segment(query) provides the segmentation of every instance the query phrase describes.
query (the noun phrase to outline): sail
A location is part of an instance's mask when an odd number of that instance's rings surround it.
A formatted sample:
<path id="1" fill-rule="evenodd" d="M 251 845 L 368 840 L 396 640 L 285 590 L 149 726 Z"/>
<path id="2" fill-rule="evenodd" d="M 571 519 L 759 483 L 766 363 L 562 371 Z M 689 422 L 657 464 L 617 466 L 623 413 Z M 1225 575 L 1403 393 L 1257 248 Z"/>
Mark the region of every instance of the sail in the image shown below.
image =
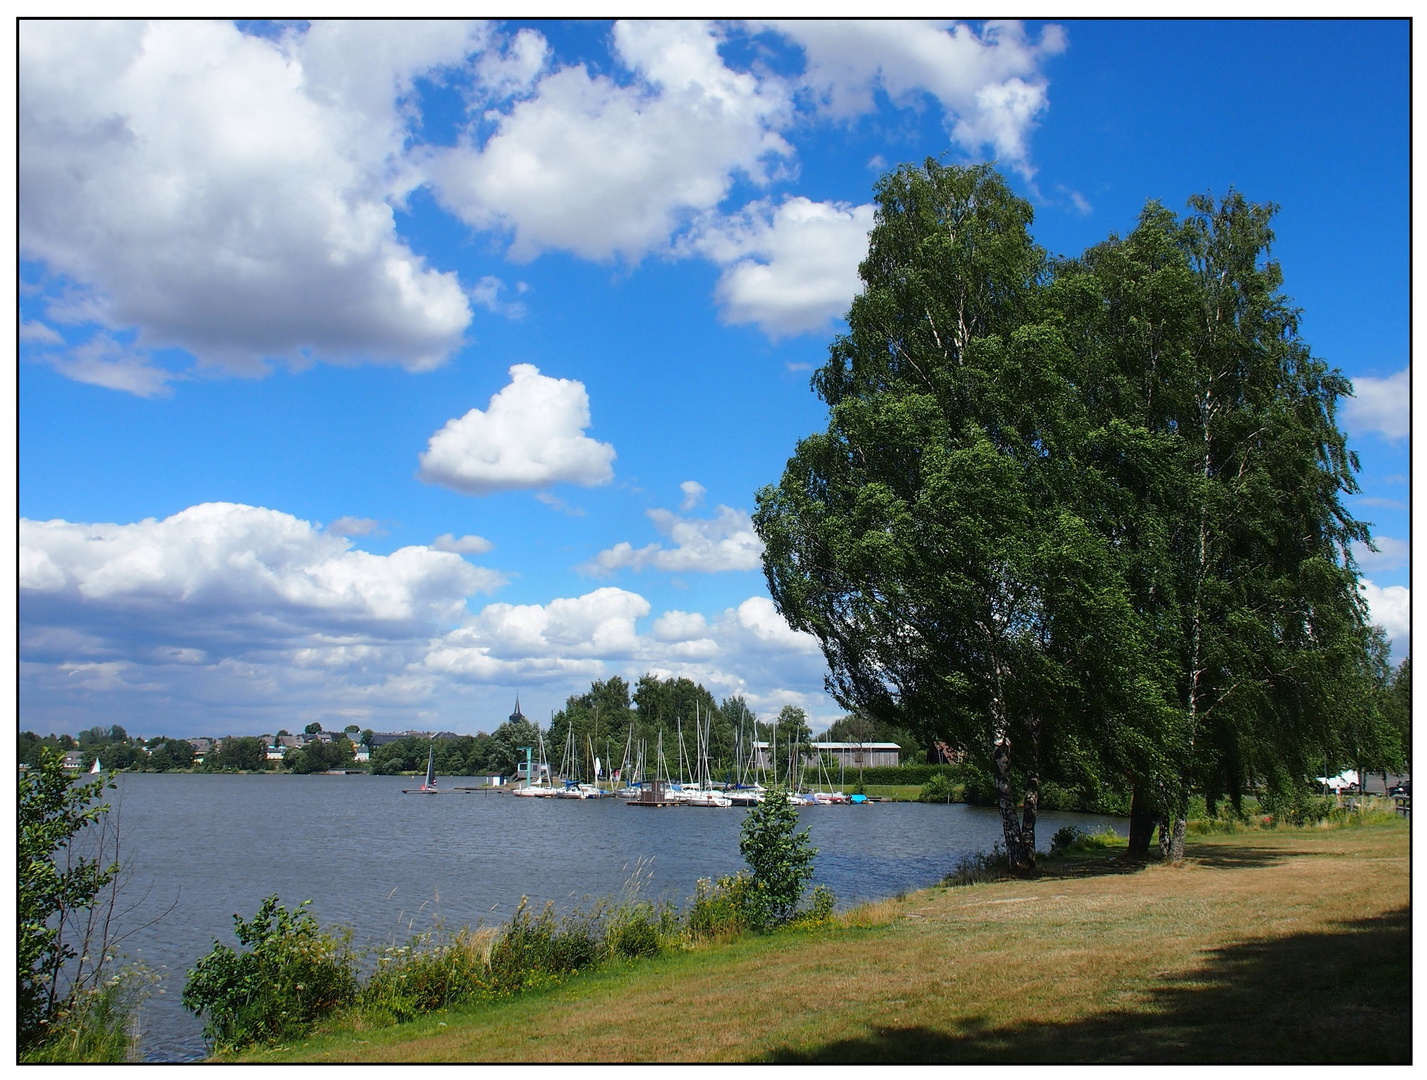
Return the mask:
<path id="1" fill-rule="evenodd" d="M 92 774 L 99 774 L 102 770 L 100 760 L 96 757 L 89 771 Z"/>
<path id="2" fill-rule="evenodd" d="M 428 766 L 426 774 L 425 787 L 432 788 L 436 787 L 434 768 L 434 744 L 430 751 L 428 759 Z"/>

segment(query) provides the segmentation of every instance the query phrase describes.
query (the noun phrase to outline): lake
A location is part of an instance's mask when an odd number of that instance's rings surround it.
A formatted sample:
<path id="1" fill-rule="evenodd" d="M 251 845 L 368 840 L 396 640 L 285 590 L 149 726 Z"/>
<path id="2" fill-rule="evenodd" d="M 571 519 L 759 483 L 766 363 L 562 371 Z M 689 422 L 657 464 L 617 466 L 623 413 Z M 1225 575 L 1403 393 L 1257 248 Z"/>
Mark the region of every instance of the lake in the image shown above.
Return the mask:
<path id="1" fill-rule="evenodd" d="M 682 902 L 692 895 L 697 879 L 736 872 L 744 866 L 737 848 L 743 809 L 636 809 L 619 800 L 520 799 L 506 794 L 403 796 L 400 790 L 420 782 L 405 778 L 362 776 L 120 774 L 108 797 L 118 821 L 127 880 L 120 907 L 134 906 L 122 920 L 129 935 L 118 950 L 164 976 L 141 1014 L 141 1047 L 147 1061 L 190 1060 L 205 1055 L 200 1022 L 183 1010 L 179 1000 L 187 970 L 218 941 L 236 948 L 232 915 L 252 916 L 263 898 L 276 893 L 288 908 L 309 898 L 319 923 L 350 925 L 358 947 L 401 941 L 427 928 L 504 923 L 524 895 L 536 906 L 550 900 L 566 910 L 588 899 L 620 895 L 637 868 L 644 880 L 641 896 Z M 934 884 L 965 855 L 989 850 L 1001 835 L 998 813 L 962 805 L 884 804 L 809 807 L 799 812 L 818 850 L 814 882 L 832 888 L 841 908 Z M 1123 820 L 1082 814 L 1044 813 L 1037 827 L 1041 849 L 1064 824 L 1127 826 Z M 442 788 L 473 781 L 441 778 Z"/>

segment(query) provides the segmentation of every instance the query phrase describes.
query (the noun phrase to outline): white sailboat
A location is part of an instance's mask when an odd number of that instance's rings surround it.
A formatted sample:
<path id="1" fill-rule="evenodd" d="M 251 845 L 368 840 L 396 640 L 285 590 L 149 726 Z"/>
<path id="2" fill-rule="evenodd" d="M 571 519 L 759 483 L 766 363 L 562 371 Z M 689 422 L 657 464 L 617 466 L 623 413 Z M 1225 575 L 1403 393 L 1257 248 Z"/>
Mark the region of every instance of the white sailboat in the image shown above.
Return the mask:
<path id="1" fill-rule="evenodd" d="M 99 759 L 97 755 L 89 770 L 89 774 L 98 774 L 102 772 L 102 768 Z"/>
<path id="2" fill-rule="evenodd" d="M 422 794 L 437 794 L 437 789 L 434 768 L 434 737 L 428 756 L 428 763 L 425 780 L 420 788 L 414 789 L 403 789 L 403 793 Z"/>

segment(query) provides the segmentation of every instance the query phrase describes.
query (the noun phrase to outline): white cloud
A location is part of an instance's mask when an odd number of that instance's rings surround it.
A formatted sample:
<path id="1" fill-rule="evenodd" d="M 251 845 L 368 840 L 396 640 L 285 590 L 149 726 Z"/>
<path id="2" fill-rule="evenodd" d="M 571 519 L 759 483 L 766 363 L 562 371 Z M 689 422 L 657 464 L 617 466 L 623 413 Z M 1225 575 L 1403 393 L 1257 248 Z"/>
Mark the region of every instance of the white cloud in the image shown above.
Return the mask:
<path id="1" fill-rule="evenodd" d="M 497 130 L 480 146 L 468 135 L 456 148 L 432 150 L 427 169 L 439 198 L 455 214 L 475 228 L 511 230 L 510 257 L 526 262 L 545 250 L 564 250 L 594 261 L 619 257 L 632 262 L 666 246 L 669 237 L 696 213 L 714 209 L 728 193 L 736 172 L 763 183 L 770 159 L 791 156 L 792 150 L 776 131 L 791 119 L 791 102 L 780 80 L 732 71 L 718 55 L 719 29 L 693 21 L 618 22 L 612 34 L 616 60 L 637 77 L 634 85 L 622 85 L 581 65 L 561 68 L 539 80 L 533 96 L 515 103 L 507 113 L 486 113 Z"/>
<path id="2" fill-rule="evenodd" d="M 1341 401 L 1345 425 L 1354 435 L 1378 434 L 1392 442 L 1405 438 L 1410 434 L 1411 418 L 1411 399 L 1410 368 L 1405 369 L 1387 378 L 1360 376 L 1353 379 L 1355 396 Z"/>
<path id="3" fill-rule="evenodd" d="M 148 519 L 134 524 L 91 524 L 21 519 L 19 528 L 21 617 L 30 627 L 78 628 L 120 654 L 134 647 L 128 635 L 158 645 L 203 648 L 211 652 L 241 648 L 235 643 L 261 640 L 267 645 L 315 634 L 404 634 L 448 625 L 463 616 L 467 595 L 496 589 L 504 580 L 494 571 L 472 566 L 457 555 L 408 546 L 383 557 L 352 549 L 350 542 L 279 511 L 230 503 L 197 505 L 163 520 Z"/>
<path id="4" fill-rule="evenodd" d="M 468 494 L 485 495 L 496 491 L 543 487 L 558 483 L 577 483 L 588 487 L 608 483 L 613 477 L 614 447 L 583 435 L 590 422 L 589 400 L 582 382 L 543 376 L 534 365 L 518 364 L 508 369 L 512 382 L 492 397 L 486 411 L 474 409 L 448 423 L 430 438 L 427 450 L 421 455 L 420 479 Z"/>
<path id="5" fill-rule="evenodd" d="M 32 357 L 48 364 L 61 374 L 75 381 L 130 393 L 140 397 L 166 396 L 172 393 L 170 382 L 186 377 L 152 364 L 148 351 L 126 346 L 107 334 L 99 333 L 87 342 L 62 353 L 39 352 Z"/>
<path id="6" fill-rule="evenodd" d="M 232 24 L 194 21 L 28 21 L 19 29 L 19 239 L 22 256 L 41 261 L 68 293 L 48 292 L 50 318 L 95 322 L 110 330 L 138 330 L 137 347 L 181 346 L 209 366 L 258 374 L 269 360 L 388 361 L 416 370 L 439 364 L 459 344 L 472 312 L 455 275 L 432 269 L 397 237 L 391 205 L 420 180 L 404 158 L 407 120 L 402 102 L 417 74 L 461 61 L 485 40 L 481 27 L 431 23 L 319 23 L 275 41 L 241 33 Z M 85 368 L 55 364 L 64 373 L 84 378 Z M 143 392 L 123 380 L 104 384 Z"/>
<path id="7" fill-rule="evenodd" d="M 642 596 L 616 588 L 602 588 L 576 598 L 558 598 L 545 605 L 489 604 L 459 629 L 451 632 L 431 648 L 422 662 L 424 669 L 478 681 L 563 677 L 593 677 L 603 670 L 602 660 L 631 658 L 640 644 L 635 621 L 649 613 L 649 604 Z"/>
<path id="8" fill-rule="evenodd" d="M 1360 589 L 1368 605 L 1372 622 L 1382 627 L 1399 651 L 1406 652 L 1410 645 L 1411 620 L 1410 589 L 1406 586 L 1396 585 L 1380 587 L 1370 580 L 1365 578 L 1360 580 Z"/>
<path id="9" fill-rule="evenodd" d="M 707 490 L 704 486 L 693 480 L 681 482 L 680 487 L 684 496 L 680 506 L 680 510 L 687 511 L 700 504 Z"/>
<path id="10" fill-rule="evenodd" d="M 830 21 L 812 20 L 774 23 L 775 28 L 802 47 L 808 60 L 802 82 L 827 114 L 847 118 L 873 111 L 875 89 L 882 89 L 897 105 L 912 105 L 920 94 L 931 94 L 945 110 L 951 135 L 968 153 L 977 154 L 988 145 L 998 159 L 1028 177 L 1035 173 L 1029 159 L 1028 139 L 1047 103 L 1047 83 L 1041 71 L 1045 59 L 1065 50 L 1065 33 L 1057 26 L 1046 26 L 1038 43 L 1031 42 L 1019 22 L 988 22 L 979 34 L 965 24 L 906 20 Z"/>
<path id="11" fill-rule="evenodd" d="M 697 519 L 684 517 L 665 509 L 651 509 L 646 513 L 660 533 L 670 538 L 676 546 L 668 548 L 656 542 L 637 549 L 625 541 L 600 552 L 581 569 L 593 574 L 606 575 L 624 567 L 638 571 L 650 568 L 664 571 L 705 573 L 754 570 L 760 567 L 763 547 L 746 512 L 720 505 L 713 519 Z"/>
<path id="12" fill-rule="evenodd" d="M 775 208 L 764 202 L 751 204 L 737 215 L 706 226 L 690 245 L 724 268 L 714 291 L 725 322 L 735 324 L 754 323 L 772 339 L 825 329 L 830 320 L 844 315 L 861 286 L 857 268 L 866 255 L 869 233 L 874 223 L 874 206 L 814 202 L 800 196 L 788 198 Z"/>
<path id="13" fill-rule="evenodd" d="M 1404 541 L 1385 536 L 1375 536 L 1372 541 L 1378 550 L 1374 552 L 1361 542 L 1355 542 L 1352 546 L 1353 555 L 1360 567 L 1371 571 L 1385 571 L 1394 570 L 1410 563 L 1411 553 L 1410 545 Z"/>
<path id="14" fill-rule="evenodd" d="M 435 550 L 455 553 L 463 555 L 480 554 L 493 550 L 494 544 L 490 541 L 477 535 L 468 535 L 458 538 L 449 532 L 437 538 L 430 546 Z"/>

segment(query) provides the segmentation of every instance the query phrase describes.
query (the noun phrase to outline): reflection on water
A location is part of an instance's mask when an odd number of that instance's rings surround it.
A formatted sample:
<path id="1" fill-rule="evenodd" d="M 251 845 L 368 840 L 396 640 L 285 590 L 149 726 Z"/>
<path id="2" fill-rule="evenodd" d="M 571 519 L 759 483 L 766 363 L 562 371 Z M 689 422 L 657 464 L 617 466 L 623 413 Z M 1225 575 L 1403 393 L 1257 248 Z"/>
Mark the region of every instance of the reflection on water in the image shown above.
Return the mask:
<path id="1" fill-rule="evenodd" d="M 120 775 L 111 798 L 121 830 L 124 862 L 130 873 L 124 900 L 136 906 L 123 919 L 129 935 L 120 950 L 166 976 L 142 1015 L 143 1049 L 148 1060 L 186 1060 L 204 1055 L 201 1026 L 178 1002 L 187 969 L 217 941 L 234 946 L 232 915 L 251 917 L 264 897 L 275 893 L 290 907 L 307 898 L 321 924 L 349 924 L 359 945 L 392 942 L 432 927 L 504 922 L 524 895 L 538 906 L 551 899 L 564 909 L 593 898 L 620 894 L 639 867 L 645 898 L 683 900 L 692 895 L 696 879 L 735 872 L 744 866 L 737 850 L 743 809 L 633 809 L 614 799 L 594 801 L 519 799 L 504 795 L 402 796 L 403 779 L 361 776 Z M 809 808 L 800 812 L 819 850 L 814 881 L 831 887 L 842 907 L 934 884 L 965 854 L 989 850 L 1002 834 L 995 811 L 958 805 L 879 804 Z M 1037 826 L 1042 848 L 1063 824 L 1110 822 L 1123 833 L 1125 822 L 1088 815 L 1044 813 Z M 172 905 L 174 909 L 149 927 L 141 925 Z"/>

